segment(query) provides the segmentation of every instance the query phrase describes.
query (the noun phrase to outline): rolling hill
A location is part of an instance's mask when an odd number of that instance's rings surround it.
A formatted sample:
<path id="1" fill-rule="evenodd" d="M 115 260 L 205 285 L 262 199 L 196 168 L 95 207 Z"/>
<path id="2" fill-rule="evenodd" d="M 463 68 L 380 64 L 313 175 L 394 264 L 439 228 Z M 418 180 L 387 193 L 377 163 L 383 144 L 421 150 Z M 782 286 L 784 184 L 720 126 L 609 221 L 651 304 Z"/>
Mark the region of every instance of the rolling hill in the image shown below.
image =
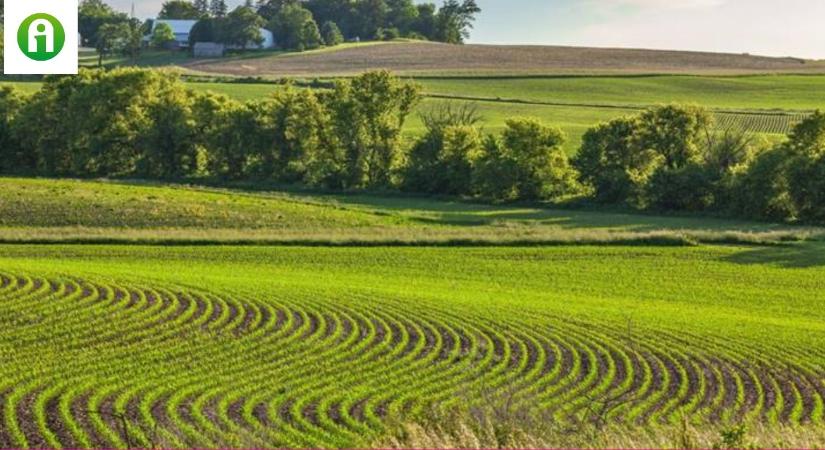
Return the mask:
<path id="1" fill-rule="evenodd" d="M 239 76 L 332 76 L 353 74 L 373 69 L 387 69 L 404 74 L 464 74 L 509 75 L 546 74 L 639 74 L 644 73 L 699 74 L 794 73 L 825 73 L 825 62 L 790 58 L 779 58 L 734 54 L 671 51 L 550 46 L 456 45 L 418 42 L 398 42 L 391 45 L 368 45 L 350 46 L 340 49 L 298 53 L 244 56 L 222 60 L 196 60 L 181 63 L 183 67 L 192 71 Z"/>
<path id="2" fill-rule="evenodd" d="M 667 217 L 591 210 L 555 209 L 538 205 L 488 205 L 450 200 L 437 200 L 418 197 L 288 192 L 272 190 L 249 190 L 124 181 L 94 181 L 0 178 L 0 242 L 161 243 L 201 243 L 371 245 L 479 245 L 589 243 L 660 243 L 680 245 L 696 240 L 706 242 L 756 242 L 823 238 L 824 229 L 702 217 Z"/>

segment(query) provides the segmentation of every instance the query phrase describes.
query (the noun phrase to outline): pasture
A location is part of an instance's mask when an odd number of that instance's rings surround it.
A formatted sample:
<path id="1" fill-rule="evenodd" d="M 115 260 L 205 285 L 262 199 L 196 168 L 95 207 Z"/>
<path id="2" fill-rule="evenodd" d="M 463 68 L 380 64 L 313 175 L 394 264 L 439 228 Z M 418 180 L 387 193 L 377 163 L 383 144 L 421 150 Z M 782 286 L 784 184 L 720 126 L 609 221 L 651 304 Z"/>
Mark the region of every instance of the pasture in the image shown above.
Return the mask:
<path id="1" fill-rule="evenodd" d="M 657 242 L 686 246 L 692 242 L 747 242 L 752 243 L 820 239 L 825 235 L 825 229 L 704 217 L 658 216 L 589 209 L 561 209 L 536 205 L 489 205 L 452 200 L 436 200 L 419 197 L 313 193 L 294 191 L 228 189 L 155 183 L 0 178 L 0 242 L 39 242 L 202 243 L 368 245 L 525 245 L 579 243 L 607 244 Z"/>
<path id="2" fill-rule="evenodd" d="M 809 425 L 812 431 L 824 422 L 825 265 L 820 248 L 699 247 L 417 248 L 186 247 L 102 246 L 4 246 L 0 252 L 1 335 L 0 444 L 5 447 L 121 447 L 125 446 L 200 447 L 364 447 L 395 433 L 392 424 L 422 421 L 435 409 L 460 411 L 505 401 L 510 411 L 565 426 L 589 422 L 588 409 L 609 398 L 620 398 L 605 418 L 641 433 L 641 427 L 668 427 L 686 420 L 691 425 L 749 423 Z M 788 445 L 781 435 L 761 445 Z"/>

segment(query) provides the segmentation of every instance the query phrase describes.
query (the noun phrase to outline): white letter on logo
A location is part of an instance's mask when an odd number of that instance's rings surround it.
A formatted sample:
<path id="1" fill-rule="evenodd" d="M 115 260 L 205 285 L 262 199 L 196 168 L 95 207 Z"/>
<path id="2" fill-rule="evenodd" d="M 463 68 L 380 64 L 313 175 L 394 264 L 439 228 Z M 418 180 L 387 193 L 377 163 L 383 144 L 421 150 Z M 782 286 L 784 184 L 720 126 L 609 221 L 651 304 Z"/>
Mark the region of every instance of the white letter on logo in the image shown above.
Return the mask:
<path id="1" fill-rule="evenodd" d="M 38 19 L 33 21 L 28 30 L 29 42 L 28 47 L 30 53 L 39 52 L 39 47 L 37 37 L 41 36 L 45 36 L 45 42 L 46 46 L 45 53 L 50 53 L 54 52 L 54 32 L 52 24 L 48 20 L 42 19 Z"/>

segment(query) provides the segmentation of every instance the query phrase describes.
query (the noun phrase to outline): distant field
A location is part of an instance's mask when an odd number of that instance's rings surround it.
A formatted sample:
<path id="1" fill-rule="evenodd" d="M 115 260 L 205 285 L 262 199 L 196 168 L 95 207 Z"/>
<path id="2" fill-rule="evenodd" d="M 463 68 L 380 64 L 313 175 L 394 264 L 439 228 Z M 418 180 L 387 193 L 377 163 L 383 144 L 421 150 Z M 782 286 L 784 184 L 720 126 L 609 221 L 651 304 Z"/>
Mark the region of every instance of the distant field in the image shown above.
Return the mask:
<path id="1" fill-rule="evenodd" d="M 825 73 L 825 62 L 808 61 L 794 58 L 774 58 L 740 55 L 669 51 L 540 46 L 451 45 L 432 43 L 395 43 L 388 45 L 335 49 L 322 53 L 257 56 L 227 60 L 193 60 L 182 64 L 189 70 L 201 72 L 242 76 L 265 76 L 269 77 L 292 76 L 317 77 L 347 75 L 380 68 L 406 74 L 463 75 L 632 74 L 671 73 L 686 74 L 803 73 Z"/>
<path id="2" fill-rule="evenodd" d="M 494 419 L 499 443 L 519 438 L 514 424 L 559 430 L 546 437 L 548 445 L 582 447 L 611 439 L 591 425 L 589 411 L 610 400 L 605 418 L 626 431 L 636 446 L 679 446 L 675 429 L 713 430 L 712 438 L 696 445 L 712 447 L 728 424 L 749 423 L 745 438 L 752 443 L 751 430 L 787 424 L 788 430 L 755 442 L 761 448 L 818 446 L 825 417 L 825 285 L 823 249 L 726 247 L 384 248 L 63 246 L 0 246 L 0 447 L 182 448 L 365 448 L 399 435 L 397 424 L 426 422 L 435 407 L 459 417 Z"/>
<path id="3" fill-rule="evenodd" d="M 744 221 L 683 217 L 665 217 L 584 210 L 564 210 L 534 207 L 496 206 L 421 198 L 307 194 L 272 191 L 253 192 L 234 189 L 216 189 L 145 183 L 0 178 L 0 241 L 137 242 L 186 242 L 301 243 L 422 244 L 472 243 L 476 244 L 609 242 L 652 241 L 658 239 L 678 245 L 684 237 L 710 242 L 731 241 L 757 242 L 792 237 L 799 239 L 825 237 L 825 230 Z"/>
<path id="4" fill-rule="evenodd" d="M 619 116 L 634 114 L 644 107 L 675 102 L 691 103 L 717 109 L 717 123 L 724 127 L 735 126 L 757 133 L 773 135 L 772 140 L 777 140 L 790 131 L 793 125 L 804 117 L 805 112 L 825 106 L 825 76 L 772 75 L 732 77 L 702 76 L 588 77 L 499 78 L 417 78 L 428 98 L 420 105 L 419 112 L 427 111 L 440 102 L 470 102 L 476 105 L 484 120 L 483 126 L 489 131 L 496 132 L 502 129 L 507 118 L 519 116 L 532 116 L 563 129 L 568 136 L 567 151 L 571 154 L 577 152 L 584 131 L 596 124 Z M 190 82 L 195 90 L 208 90 L 242 100 L 263 99 L 280 87 L 274 84 L 260 83 Z M 408 122 L 407 132 L 411 137 L 422 132 L 421 122 L 416 114 Z M 24 91 L 31 93 L 39 89 L 40 83 L 14 83 Z"/>
<path id="5" fill-rule="evenodd" d="M 466 78 L 418 78 L 427 93 L 473 97 L 526 100 L 551 103 L 627 106 L 642 106 L 664 103 L 695 103 L 711 108 L 742 110 L 804 110 L 825 109 L 825 76 L 771 75 L 767 76 L 654 76 L 610 77 Z"/>

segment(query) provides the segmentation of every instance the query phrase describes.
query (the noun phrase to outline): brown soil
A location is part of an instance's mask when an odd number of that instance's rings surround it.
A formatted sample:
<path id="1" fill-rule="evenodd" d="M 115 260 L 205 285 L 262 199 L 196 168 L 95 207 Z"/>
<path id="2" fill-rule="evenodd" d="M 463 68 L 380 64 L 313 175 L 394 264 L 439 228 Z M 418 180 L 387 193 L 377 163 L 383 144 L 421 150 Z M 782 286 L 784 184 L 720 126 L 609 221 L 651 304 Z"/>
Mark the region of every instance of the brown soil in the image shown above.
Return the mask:
<path id="1" fill-rule="evenodd" d="M 544 46 L 469 45 L 460 46 L 432 43 L 395 43 L 390 45 L 372 45 L 332 51 L 262 57 L 256 56 L 216 60 L 197 60 L 184 64 L 187 68 L 198 71 L 243 76 L 323 76 L 355 74 L 374 69 L 387 69 L 400 73 L 417 74 L 528 74 L 669 73 L 735 74 L 750 73 L 825 73 L 825 62 L 790 58 L 777 58 L 735 54 L 650 50 Z"/>

